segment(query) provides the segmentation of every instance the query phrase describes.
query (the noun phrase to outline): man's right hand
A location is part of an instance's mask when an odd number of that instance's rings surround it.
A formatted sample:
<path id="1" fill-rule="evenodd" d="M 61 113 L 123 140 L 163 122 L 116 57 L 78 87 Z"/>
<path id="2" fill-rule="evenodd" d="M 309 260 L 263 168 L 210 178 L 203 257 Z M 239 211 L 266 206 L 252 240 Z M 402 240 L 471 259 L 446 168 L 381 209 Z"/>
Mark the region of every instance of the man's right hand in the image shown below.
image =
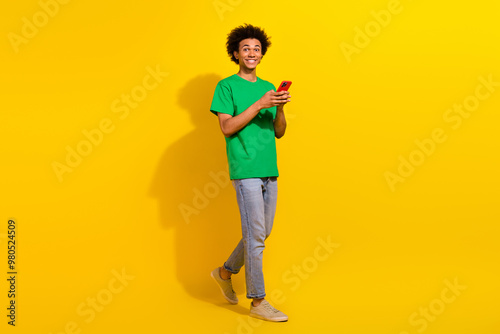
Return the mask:
<path id="1" fill-rule="evenodd" d="M 290 101 L 290 95 L 288 91 L 276 92 L 272 90 L 266 93 L 258 100 L 243 112 L 241 114 L 234 116 L 222 113 L 218 113 L 219 123 L 224 136 L 229 137 L 242 129 L 263 109 L 270 108 L 276 106 L 282 106 Z"/>
<path id="2" fill-rule="evenodd" d="M 259 105 L 260 109 L 264 109 L 269 108 L 276 106 L 283 105 L 290 101 L 291 96 L 288 91 L 284 91 L 278 92 L 271 90 L 264 94 L 259 100 Z"/>

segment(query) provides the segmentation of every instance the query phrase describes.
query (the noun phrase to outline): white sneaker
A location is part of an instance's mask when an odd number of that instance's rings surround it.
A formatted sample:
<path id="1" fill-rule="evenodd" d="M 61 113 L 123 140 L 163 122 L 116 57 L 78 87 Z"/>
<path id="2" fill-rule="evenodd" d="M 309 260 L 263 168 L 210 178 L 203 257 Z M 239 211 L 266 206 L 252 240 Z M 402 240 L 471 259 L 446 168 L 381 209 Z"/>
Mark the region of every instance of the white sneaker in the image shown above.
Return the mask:
<path id="1" fill-rule="evenodd" d="M 252 302 L 251 305 L 250 312 L 249 316 L 264 320 L 278 322 L 288 321 L 288 316 L 273 307 L 267 300 L 263 300 L 258 306 L 254 307 Z"/>
<path id="2" fill-rule="evenodd" d="M 231 278 L 230 278 L 226 280 L 222 279 L 220 275 L 220 268 L 218 267 L 211 272 L 211 277 L 216 281 L 219 286 L 224 297 L 229 303 L 234 305 L 238 303 L 238 299 L 233 289 L 232 284 Z"/>

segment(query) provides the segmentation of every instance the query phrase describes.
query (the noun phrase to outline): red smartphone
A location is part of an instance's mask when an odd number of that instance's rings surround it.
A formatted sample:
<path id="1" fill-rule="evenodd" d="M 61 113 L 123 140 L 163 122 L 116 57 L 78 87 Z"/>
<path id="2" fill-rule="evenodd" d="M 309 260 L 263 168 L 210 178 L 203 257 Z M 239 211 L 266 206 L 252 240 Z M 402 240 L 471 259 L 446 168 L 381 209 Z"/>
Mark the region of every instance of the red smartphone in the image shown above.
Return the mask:
<path id="1" fill-rule="evenodd" d="M 277 92 L 284 91 L 288 91 L 292 83 L 291 81 L 282 81 L 277 91 Z"/>

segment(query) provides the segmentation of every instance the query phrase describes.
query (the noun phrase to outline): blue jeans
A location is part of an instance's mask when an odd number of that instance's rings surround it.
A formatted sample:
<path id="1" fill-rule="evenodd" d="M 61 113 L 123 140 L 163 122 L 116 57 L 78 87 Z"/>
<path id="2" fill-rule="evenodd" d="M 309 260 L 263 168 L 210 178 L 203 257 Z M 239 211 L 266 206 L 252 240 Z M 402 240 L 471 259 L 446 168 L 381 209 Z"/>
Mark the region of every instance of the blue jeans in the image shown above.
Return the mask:
<path id="1" fill-rule="evenodd" d="M 264 242 L 270 234 L 272 229 L 276 209 L 277 197 L 277 177 L 238 179 L 232 181 L 236 192 L 238 205 L 240 211 L 242 231 L 242 238 L 228 259 L 224 264 L 224 268 L 233 274 L 237 274 L 243 265 L 245 265 L 246 286 L 247 292 L 247 298 L 262 298 L 266 297 L 262 265 L 263 253 L 265 246 Z"/>

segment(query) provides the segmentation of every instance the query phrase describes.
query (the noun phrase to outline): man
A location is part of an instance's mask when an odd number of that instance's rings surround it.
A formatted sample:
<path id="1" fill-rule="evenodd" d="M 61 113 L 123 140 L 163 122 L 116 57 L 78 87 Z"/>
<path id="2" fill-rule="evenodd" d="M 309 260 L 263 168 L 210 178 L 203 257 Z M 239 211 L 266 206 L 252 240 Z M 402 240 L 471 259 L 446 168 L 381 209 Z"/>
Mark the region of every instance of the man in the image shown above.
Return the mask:
<path id="1" fill-rule="evenodd" d="M 278 175 L 275 138 L 282 138 L 286 129 L 286 121 L 283 107 L 291 99 L 288 91 L 276 92 L 273 84 L 257 77 L 256 69 L 271 44 L 269 38 L 261 28 L 246 24 L 233 29 L 228 36 L 226 46 L 228 54 L 233 62 L 239 65 L 238 73 L 220 81 L 217 85 L 210 111 L 218 116 L 220 128 L 225 137 L 230 176 L 236 192 L 241 219 L 242 239 L 222 267 L 214 269 L 211 275 L 219 285 L 226 300 L 232 304 L 238 304 L 238 299 L 232 287 L 231 275 L 238 273 L 245 264 L 247 298 L 251 299 L 250 316 L 269 321 L 287 321 L 288 317 L 280 311 L 276 310 L 266 299 L 262 267 L 262 258 L 266 240 L 272 229 L 277 199 L 277 179 Z"/>

